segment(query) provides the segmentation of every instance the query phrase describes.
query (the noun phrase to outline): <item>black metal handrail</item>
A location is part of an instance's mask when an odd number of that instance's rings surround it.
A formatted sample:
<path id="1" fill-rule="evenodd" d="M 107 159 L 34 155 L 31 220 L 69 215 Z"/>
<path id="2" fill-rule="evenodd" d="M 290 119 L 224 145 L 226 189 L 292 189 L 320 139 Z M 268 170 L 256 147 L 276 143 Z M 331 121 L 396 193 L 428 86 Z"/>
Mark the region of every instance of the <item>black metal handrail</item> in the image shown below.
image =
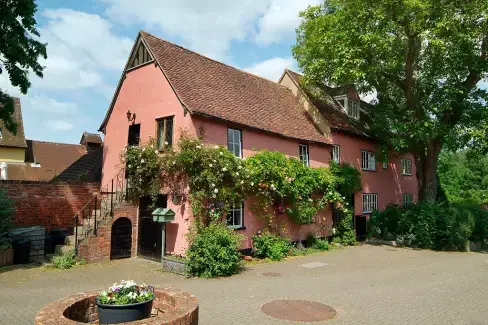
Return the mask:
<path id="1" fill-rule="evenodd" d="M 114 216 L 114 202 L 121 202 L 128 199 L 128 181 L 125 177 L 125 170 L 123 169 L 113 178 L 80 209 L 74 217 L 75 223 L 75 229 L 74 233 L 75 237 L 75 253 L 78 254 L 78 245 L 81 239 L 85 238 L 91 234 L 96 236 L 97 234 L 99 223 L 106 220 L 109 215 L 110 218 Z M 82 230 L 80 234 L 78 230 L 81 222 Z"/>

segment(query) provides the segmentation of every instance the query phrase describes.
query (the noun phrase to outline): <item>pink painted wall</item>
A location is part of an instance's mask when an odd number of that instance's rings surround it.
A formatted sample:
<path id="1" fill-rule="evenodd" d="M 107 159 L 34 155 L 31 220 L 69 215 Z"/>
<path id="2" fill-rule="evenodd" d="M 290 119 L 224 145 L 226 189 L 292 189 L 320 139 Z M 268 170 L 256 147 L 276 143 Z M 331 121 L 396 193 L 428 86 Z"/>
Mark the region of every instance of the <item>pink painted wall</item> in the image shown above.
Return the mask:
<path id="1" fill-rule="evenodd" d="M 362 172 L 361 173 L 363 191 L 355 194 L 355 215 L 362 215 L 362 193 L 378 193 L 378 208 L 383 209 L 389 204 L 393 203 L 402 204 L 402 193 L 412 193 L 415 201 L 417 199 L 418 189 L 415 166 L 412 154 L 404 155 L 396 158 L 392 152 L 389 158 L 388 168 L 384 170 L 381 162 L 377 162 L 376 167 L 376 171 L 362 171 L 361 168 L 361 150 L 365 150 L 375 152 L 376 148 L 374 143 L 361 138 L 343 134 L 344 133 L 332 132 L 332 139 L 334 144 L 340 145 L 340 156 L 341 162 L 345 162 L 350 164 Z M 412 176 L 405 176 L 401 174 L 401 158 L 407 158 L 412 159 Z"/>
<path id="2" fill-rule="evenodd" d="M 106 127 L 102 180 L 102 186 L 109 182 L 119 171 L 119 154 L 127 144 L 129 123 L 126 116 L 127 109 L 136 114 L 136 123 L 141 123 L 141 141 L 144 142 L 156 136 L 156 119 L 174 115 L 175 145 L 179 139 L 181 130 L 186 130 L 195 135 L 202 126 L 205 131 L 204 142 L 211 144 L 227 145 L 227 127 L 232 126 L 218 121 L 196 116 L 184 115 L 183 108 L 168 82 L 158 67 L 150 64 L 128 72 L 115 103 L 114 108 Z M 376 172 L 362 172 L 363 193 L 378 193 L 379 207 L 383 208 L 389 203 L 401 203 L 403 193 L 411 193 L 417 196 L 417 185 L 415 176 L 402 176 L 400 172 L 401 165 L 400 158 L 391 160 L 386 170 L 378 163 Z M 298 158 L 300 141 L 273 135 L 251 129 L 236 127 L 242 129 L 243 151 L 244 158 L 262 149 L 280 151 L 289 156 Z M 191 208 L 189 202 L 174 206 L 169 197 L 167 206 L 176 212 L 175 221 L 167 226 L 166 239 L 166 250 L 171 253 L 184 254 L 187 247 L 186 235 L 191 221 Z M 341 146 L 341 161 L 348 162 L 360 170 L 361 149 L 375 151 L 374 144 L 362 139 L 333 132 L 332 141 Z M 244 207 L 244 221 L 245 229 L 236 231 L 247 236 L 243 243 L 243 248 L 249 248 L 252 244 L 251 237 L 266 226 L 266 221 L 252 215 L 247 200 Z M 319 229 L 313 225 L 298 226 L 293 224 L 285 214 L 277 217 L 283 224 L 292 240 L 304 239 L 309 232 L 319 233 Z M 325 145 L 309 144 L 310 166 L 315 167 L 327 166 L 331 156 L 331 148 Z M 362 193 L 356 193 L 355 214 L 362 214 Z M 332 215 L 330 210 L 325 210 L 316 218 L 325 218 L 328 225 L 332 227 Z M 415 175 L 415 166 L 413 166 L 413 175 Z"/>
<path id="3" fill-rule="evenodd" d="M 122 85 L 111 115 L 106 126 L 106 132 L 104 140 L 104 147 L 102 178 L 102 186 L 108 183 L 118 172 L 120 168 L 120 153 L 127 144 L 129 125 L 133 122 L 128 122 L 126 114 L 128 110 L 136 114 L 135 124 L 141 123 L 140 135 L 142 143 L 146 142 L 152 137 L 156 137 L 156 119 L 169 116 L 174 116 L 174 139 L 173 145 L 177 143 L 182 129 L 195 132 L 190 116 L 184 116 L 184 110 L 173 90 L 159 68 L 153 64 L 149 64 L 128 72 Z M 176 212 L 175 222 L 168 226 L 166 243 L 168 251 L 178 254 L 184 254 L 187 245 L 185 235 L 188 231 L 189 220 L 191 215 L 188 203 L 181 205 L 175 205 L 168 199 L 168 207 Z"/>

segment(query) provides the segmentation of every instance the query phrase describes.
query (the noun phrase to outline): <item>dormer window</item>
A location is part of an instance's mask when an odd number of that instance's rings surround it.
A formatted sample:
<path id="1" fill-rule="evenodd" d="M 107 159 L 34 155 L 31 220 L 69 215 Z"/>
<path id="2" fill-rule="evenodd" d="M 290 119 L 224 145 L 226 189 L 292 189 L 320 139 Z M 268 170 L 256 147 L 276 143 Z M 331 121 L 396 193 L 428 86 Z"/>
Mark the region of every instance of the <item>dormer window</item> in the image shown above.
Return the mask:
<path id="1" fill-rule="evenodd" d="M 359 120 L 360 116 L 360 105 L 359 101 L 349 98 L 345 95 L 341 95 L 343 96 L 339 96 L 335 97 L 335 98 L 340 105 L 344 108 L 349 116 L 355 119 Z"/>

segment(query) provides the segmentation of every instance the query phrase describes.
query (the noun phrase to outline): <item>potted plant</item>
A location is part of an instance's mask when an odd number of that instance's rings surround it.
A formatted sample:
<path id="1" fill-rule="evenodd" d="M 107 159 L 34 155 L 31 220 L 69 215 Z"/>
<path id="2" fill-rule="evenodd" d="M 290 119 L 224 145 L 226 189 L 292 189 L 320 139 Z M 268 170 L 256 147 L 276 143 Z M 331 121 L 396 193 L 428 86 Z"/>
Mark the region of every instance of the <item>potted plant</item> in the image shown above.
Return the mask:
<path id="1" fill-rule="evenodd" d="M 102 291 L 96 298 L 96 303 L 98 307 L 99 324 L 115 324 L 129 322 L 144 319 L 150 317 L 153 301 L 155 297 L 153 287 L 145 285 L 137 285 L 133 280 L 128 281 L 123 281 L 119 284 L 115 283 L 107 290 Z"/>

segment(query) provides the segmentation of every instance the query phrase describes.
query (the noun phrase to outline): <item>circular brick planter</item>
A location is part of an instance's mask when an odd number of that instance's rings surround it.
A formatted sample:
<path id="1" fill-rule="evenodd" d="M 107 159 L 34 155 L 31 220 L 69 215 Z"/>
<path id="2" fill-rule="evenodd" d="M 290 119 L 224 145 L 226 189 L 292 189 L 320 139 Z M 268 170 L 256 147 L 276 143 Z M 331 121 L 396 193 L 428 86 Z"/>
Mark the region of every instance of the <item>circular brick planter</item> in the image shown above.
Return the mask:
<path id="1" fill-rule="evenodd" d="M 141 324 L 150 325 L 177 324 L 194 325 L 198 324 L 198 301 L 192 294 L 174 289 L 168 288 L 162 289 L 155 289 L 155 299 L 153 303 L 153 312 L 151 317 L 146 319 L 124 324 Z M 40 310 L 35 319 L 35 324 L 40 325 L 73 325 L 83 323 L 98 323 L 98 313 L 95 298 L 99 292 L 92 292 L 90 293 L 82 293 L 61 299 L 47 305 Z"/>

